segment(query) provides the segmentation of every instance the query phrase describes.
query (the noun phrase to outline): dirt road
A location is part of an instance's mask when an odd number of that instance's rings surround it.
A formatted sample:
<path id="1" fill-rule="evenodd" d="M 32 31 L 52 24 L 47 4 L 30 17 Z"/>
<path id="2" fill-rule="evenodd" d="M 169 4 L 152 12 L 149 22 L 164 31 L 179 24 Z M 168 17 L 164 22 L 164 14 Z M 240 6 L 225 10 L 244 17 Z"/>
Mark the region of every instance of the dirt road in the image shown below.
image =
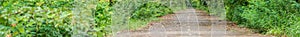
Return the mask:
<path id="1" fill-rule="evenodd" d="M 185 9 L 187 10 L 177 11 L 173 14 L 167 15 L 159 18 L 163 19 L 162 20 L 155 22 L 150 23 L 151 25 L 151 26 L 143 28 L 137 30 L 129 31 L 125 31 L 119 32 L 114 36 L 117 37 L 272 37 L 270 36 L 265 36 L 258 34 L 248 33 L 247 31 L 243 30 L 231 30 L 233 29 L 229 27 L 232 25 L 227 25 L 229 22 L 218 18 L 218 17 L 211 16 L 206 13 L 202 11 L 197 11 L 194 9 Z"/>

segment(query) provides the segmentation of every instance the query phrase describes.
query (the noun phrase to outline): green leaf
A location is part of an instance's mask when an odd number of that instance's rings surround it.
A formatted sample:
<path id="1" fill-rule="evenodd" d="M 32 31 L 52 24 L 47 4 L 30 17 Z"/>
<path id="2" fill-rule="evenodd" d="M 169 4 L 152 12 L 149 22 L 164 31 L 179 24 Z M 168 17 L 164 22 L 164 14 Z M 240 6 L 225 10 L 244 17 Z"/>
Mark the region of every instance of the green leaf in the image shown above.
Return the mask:
<path id="1" fill-rule="evenodd" d="M 18 29 L 20 33 L 25 33 L 25 29 L 21 26 L 22 27 L 18 26 L 17 29 Z"/>
<path id="2" fill-rule="evenodd" d="M 4 24 L 6 21 L 7 20 L 2 17 L 0 17 L 0 24 Z"/>

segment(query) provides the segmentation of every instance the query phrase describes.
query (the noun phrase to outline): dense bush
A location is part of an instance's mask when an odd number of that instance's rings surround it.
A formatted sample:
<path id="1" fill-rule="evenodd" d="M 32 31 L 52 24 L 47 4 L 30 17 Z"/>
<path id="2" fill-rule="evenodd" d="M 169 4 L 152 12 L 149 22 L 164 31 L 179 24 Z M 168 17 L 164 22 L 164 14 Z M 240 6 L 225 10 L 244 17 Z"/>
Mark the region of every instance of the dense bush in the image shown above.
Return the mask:
<path id="1" fill-rule="evenodd" d="M 299 37 L 300 35 L 300 28 L 299 30 L 300 24 L 299 26 L 300 18 L 300 13 L 299 11 L 300 7 L 299 0 L 224 0 L 226 8 L 227 14 L 227 19 L 237 23 L 240 26 L 249 28 L 254 29 L 253 31 L 265 34 L 280 36 L 297 37 Z M 204 8 L 201 6 L 205 6 L 207 5 L 197 6 L 198 5 L 194 6 L 198 8 Z M 196 1 L 200 1 L 202 0 L 198 0 Z M 197 4 L 199 3 L 195 3 L 193 4 Z"/>
<path id="2" fill-rule="evenodd" d="M 157 17 L 172 13 L 172 10 L 166 6 L 162 4 L 159 2 L 148 2 L 144 4 L 137 9 L 136 9 L 132 15 L 132 19 L 144 19 L 153 17 Z"/>
<path id="3" fill-rule="evenodd" d="M 7 35 L 11 35 L 15 37 L 19 36 L 22 37 L 26 37 L 24 36 L 30 37 L 37 36 L 35 37 L 50 36 L 56 36 L 54 37 L 63 36 L 70 36 L 70 26 L 67 25 L 71 24 L 69 22 L 71 19 L 71 8 L 74 6 L 71 6 L 72 2 L 73 1 L 45 1 L 41 0 L 37 1 L 19 1 L 9 0 L 7 1 L 0 1 L 0 16 L 2 23 L 1 21 L 0 28 L 0 37 L 6 36 Z"/>
<path id="4" fill-rule="evenodd" d="M 228 11 L 229 18 L 231 18 L 230 20 L 234 21 L 239 22 L 240 25 L 246 27 L 255 29 L 259 30 L 257 32 L 269 34 L 274 35 L 282 36 L 290 35 L 295 37 L 300 35 L 299 30 L 300 32 L 299 27 L 300 18 L 299 14 L 300 4 L 298 3 L 294 0 L 252 0 L 244 1 L 234 2 L 237 3 L 242 3 L 240 4 L 228 4 L 230 3 L 234 3 L 233 0 L 232 1 L 228 1 L 227 4 L 229 8 L 227 9 Z M 231 17 L 233 16 L 239 16 L 237 17 Z M 231 6 L 233 5 L 238 5 L 236 6 Z M 290 31 L 290 30 L 294 30 L 295 31 Z M 230 10 L 232 11 L 229 11 Z M 245 21 L 242 21 L 243 20 Z"/>
<path id="5" fill-rule="evenodd" d="M 191 0 L 192 6 L 196 9 L 203 10 L 207 10 L 207 4 L 205 0 Z"/>
<path id="6" fill-rule="evenodd" d="M 7 1 L 0 1 L 0 37 L 4 37 L 5 36 L 10 35 L 14 37 L 70 37 L 72 33 L 71 28 L 72 28 L 71 21 L 73 16 L 72 13 L 72 9 L 74 8 L 74 4 L 73 0 L 59 1 L 60 0 L 55 1 L 47 0 L 40 0 L 22 1 L 9 0 Z M 97 3 L 97 7 L 94 15 L 96 16 L 94 17 L 97 25 L 93 29 L 96 31 L 91 34 L 99 37 L 106 36 L 109 32 L 110 34 L 110 30 L 104 30 L 108 28 L 108 25 L 112 24 L 111 23 L 111 14 L 112 14 L 114 10 L 112 7 L 117 1 L 113 1 L 109 0 L 111 1 L 98 1 Z M 160 4 L 162 3 L 158 2 L 148 2 L 134 11 L 133 13 L 132 11 L 132 19 L 138 20 L 145 19 L 153 17 L 156 17 L 164 15 L 171 13 L 171 9 L 166 6 Z M 123 1 L 119 1 L 117 2 L 121 2 Z"/>
<path id="7" fill-rule="evenodd" d="M 95 15 L 97 15 L 95 17 L 96 19 L 95 20 L 97 25 L 95 27 L 97 36 L 104 36 L 109 35 L 107 34 L 111 32 L 110 31 L 105 29 L 106 27 L 107 29 L 109 24 L 110 26 L 111 22 L 111 15 L 113 12 L 112 13 L 113 9 L 113 8 L 110 7 L 113 5 L 112 2 L 108 1 L 100 1 L 99 3 L 98 1 L 97 8 Z"/>

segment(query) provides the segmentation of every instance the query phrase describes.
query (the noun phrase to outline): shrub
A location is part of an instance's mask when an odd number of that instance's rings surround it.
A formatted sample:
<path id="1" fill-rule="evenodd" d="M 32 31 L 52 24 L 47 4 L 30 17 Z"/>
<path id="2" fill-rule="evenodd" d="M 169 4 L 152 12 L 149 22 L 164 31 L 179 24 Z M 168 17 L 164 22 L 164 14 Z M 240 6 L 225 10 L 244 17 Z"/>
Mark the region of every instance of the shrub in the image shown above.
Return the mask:
<path id="1" fill-rule="evenodd" d="M 144 4 L 137 9 L 132 13 L 132 17 L 130 18 L 135 19 L 143 19 L 157 17 L 172 13 L 172 10 L 166 6 L 162 4 L 159 2 L 148 2 Z"/>
<path id="2" fill-rule="evenodd" d="M 207 10 L 207 4 L 205 0 L 191 0 L 191 2 L 192 6 L 196 9 L 203 10 Z"/>
<path id="3" fill-rule="evenodd" d="M 299 0 L 224 0 L 226 8 L 227 14 L 226 12 L 226 16 L 227 20 L 230 20 L 237 23 L 240 26 L 249 28 L 254 29 L 256 29 L 253 31 L 265 34 L 267 34 L 279 36 L 298 37 L 299 37 L 300 33 L 298 32 L 300 31 L 299 28 L 300 16 L 299 11 L 300 7 Z M 199 8 L 206 9 L 200 6 L 205 6 L 207 5 L 202 5 L 198 6 L 196 5 L 200 5 L 197 3 L 201 3 L 202 0 L 195 0 L 198 1 L 198 2 L 194 3 L 196 8 Z"/>
<path id="4" fill-rule="evenodd" d="M 297 15 L 299 15 L 299 12 L 300 4 L 293 0 L 251 0 L 243 1 L 233 0 L 229 0 L 231 1 L 227 1 L 226 3 L 228 14 L 227 12 L 228 19 L 232 20 L 233 21 L 238 22 L 240 26 L 256 29 L 255 31 L 261 33 L 265 34 L 269 34 L 279 36 L 284 36 L 288 35 L 297 36 L 300 34 L 288 33 L 291 32 L 297 32 L 297 28 L 296 31 L 291 31 L 287 30 L 290 29 L 292 25 L 295 26 L 300 26 L 297 24 L 296 23 L 300 21 L 296 21 L 294 20 L 299 20 Z M 239 1 L 237 2 L 231 2 L 233 1 Z M 292 30 L 294 30 L 293 28 Z M 242 21 L 243 20 L 245 21 Z"/>
<path id="5" fill-rule="evenodd" d="M 0 9 L 0 17 L 2 21 L 0 25 L 0 36 L 4 37 L 4 36 L 8 35 L 12 35 L 14 37 L 38 37 L 47 36 L 49 37 L 54 36 L 52 37 L 66 36 L 64 37 L 70 36 L 71 32 L 70 34 L 71 27 L 67 25 L 71 24 L 69 22 L 71 18 L 71 8 L 74 6 L 71 6 L 72 2 L 73 1 L 45 1 L 41 0 L 33 1 L 19 1 L 9 0 L 7 1 L 0 1 L 1 2 Z"/>
<path id="6" fill-rule="evenodd" d="M 71 21 L 73 16 L 72 14 L 72 10 L 74 7 L 74 1 L 72 0 L 64 0 L 66 1 L 59 0 L 55 1 L 47 0 L 40 0 L 20 1 L 8 0 L 6 1 L 0 1 L 0 37 L 4 37 L 5 36 L 10 35 L 13 37 L 71 37 L 72 33 L 72 26 L 70 21 Z M 96 27 L 92 29 L 96 31 L 94 31 L 88 34 L 91 34 L 98 37 L 102 37 L 107 36 L 107 35 L 112 32 L 110 30 L 106 30 L 111 23 L 111 15 L 114 10 L 112 7 L 116 2 L 122 2 L 120 1 L 115 1 L 109 0 L 111 1 L 98 1 L 96 10 L 94 10 L 95 20 L 97 25 L 94 26 Z M 138 20 L 146 19 L 148 18 L 162 16 L 167 14 L 172 13 L 171 9 L 166 6 L 163 5 L 159 2 L 148 2 L 134 11 L 133 11 L 132 15 L 133 15 L 131 19 Z M 145 9 L 145 13 L 144 11 Z"/>

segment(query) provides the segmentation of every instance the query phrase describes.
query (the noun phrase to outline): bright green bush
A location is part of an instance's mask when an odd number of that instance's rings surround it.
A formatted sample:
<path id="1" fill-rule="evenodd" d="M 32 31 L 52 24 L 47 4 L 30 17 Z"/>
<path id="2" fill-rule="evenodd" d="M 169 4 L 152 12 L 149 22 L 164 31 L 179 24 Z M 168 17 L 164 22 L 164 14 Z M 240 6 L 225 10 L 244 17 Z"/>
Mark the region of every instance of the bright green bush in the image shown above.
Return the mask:
<path id="1" fill-rule="evenodd" d="M 132 13 L 132 19 L 143 19 L 157 17 L 172 13 L 172 10 L 171 9 L 164 5 L 159 2 L 148 2 L 144 4 L 137 9 Z"/>
<path id="2" fill-rule="evenodd" d="M 72 34 L 71 28 L 72 28 L 71 22 L 72 18 L 72 9 L 74 8 L 74 4 L 73 0 L 69 0 L 63 1 L 59 0 L 55 1 L 47 0 L 39 0 L 25 1 L 21 1 L 9 0 L 7 1 L 0 1 L 0 37 L 4 37 L 5 36 L 10 35 L 14 37 L 70 37 Z M 99 1 L 97 5 L 97 7 L 95 11 L 95 20 L 97 25 L 93 26 L 96 27 L 92 29 L 96 30 L 90 33 L 93 35 L 99 37 L 107 36 L 112 31 L 108 30 L 108 25 L 112 24 L 111 23 L 111 14 L 112 14 L 114 10 L 112 7 L 117 1 Z M 163 5 L 159 2 L 151 2 L 147 3 L 132 12 L 132 19 L 137 20 L 145 19 L 155 17 L 162 16 L 168 14 L 172 12 L 171 9 L 166 6 Z"/>
<path id="3" fill-rule="evenodd" d="M 240 26 L 249 28 L 254 29 L 253 31 L 264 34 L 274 35 L 279 36 L 298 37 L 300 36 L 300 31 L 299 27 L 300 27 L 299 23 L 300 17 L 300 7 L 299 0 L 224 0 L 226 8 L 227 13 L 226 14 L 227 19 L 237 23 Z M 207 5 L 202 5 L 198 6 L 196 6 L 200 4 L 197 4 L 202 2 L 197 2 L 193 4 L 196 4 L 195 8 L 201 8 L 206 9 L 202 7 Z M 195 0 L 198 1 L 202 1 L 200 0 Z"/>
<path id="4" fill-rule="evenodd" d="M 196 9 L 203 10 L 207 10 L 207 4 L 205 0 L 191 0 L 191 2 L 192 6 Z"/>
<path id="5" fill-rule="evenodd" d="M 283 36 L 290 35 L 290 37 L 293 36 L 299 36 L 299 29 L 295 28 L 299 26 L 300 26 L 298 23 L 299 22 L 299 12 L 300 4 L 293 0 L 250 0 L 246 1 L 230 0 L 229 2 L 228 0 L 226 4 L 228 13 L 227 13 L 229 20 L 231 20 L 239 23 L 240 26 L 256 29 L 256 30 L 253 31 L 259 32 L 265 34 L 269 34 L 279 36 Z M 288 31 L 290 30 L 295 30 L 293 31 Z M 239 2 L 236 2 L 237 1 Z M 240 4 L 237 4 L 238 3 Z"/>
<path id="6" fill-rule="evenodd" d="M 71 16 L 71 8 L 74 6 L 71 6 L 72 2 L 73 1 L 46 1 L 42 0 L 32 1 L 19 1 L 9 0 L 7 1 L 0 1 L 1 2 L 0 7 L 0 17 L 2 21 L 0 25 L 0 37 L 3 37 L 10 34 L 11 35 L 14 37 L 40 37 L 44 36 L 53 37 L 63 36 L 67 37 L 71 35 L 70 31 L 71 26 L 67 26 L 70 25 Z"/>
<path id="7" fill-rule="evenodd" d="M 98 1 L 97 7 L 96 14 L 95 12 L 95 17 L 96 19 L 95 20 L 97 24 L 95 27 L 96 31 L 95 34 L 96 32 L 97 36 L 107 36 L 110 32 L 111 31 L 105 29 L 109 27 L 107 26 L 111 24 L 111 16 L 113 9 L 114 8 L 111 8 L 112 3 L 111 3 L 108 1 L 100 1 L 99 3 Z"/>

